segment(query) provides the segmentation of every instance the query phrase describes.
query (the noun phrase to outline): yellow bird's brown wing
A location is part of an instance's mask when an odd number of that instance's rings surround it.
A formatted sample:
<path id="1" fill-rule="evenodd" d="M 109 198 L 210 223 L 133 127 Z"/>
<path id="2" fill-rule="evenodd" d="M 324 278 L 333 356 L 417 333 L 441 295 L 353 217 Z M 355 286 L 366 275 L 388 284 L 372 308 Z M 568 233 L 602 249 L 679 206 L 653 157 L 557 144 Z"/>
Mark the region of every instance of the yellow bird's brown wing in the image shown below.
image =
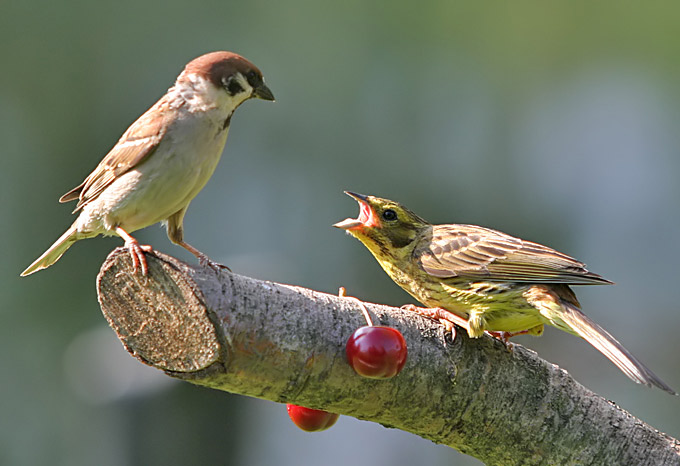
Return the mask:
<path id="1" fill-rule="evenodd" d="M 58 201 L 62 203 L 78 199 L 74 212 L 78 211 L 89 202 L 98 197 L 113 181 L 145 160 L 155 151 L 165 134 L 168 120 L 172 115 L 168 112 L 169 106 L 165 99 L 161 99 L 150 109 L 131 125 L 111 150 L 102 160 L 92 173 L 79 185 L 62 196 Z"/>
<path id="2" fill-rule="evenodd" d="M 588 271 L 584 263 L 548 247 L 508 235 L 494 230 L 472 225 L 437 225 L 432 228 L 431 234 L 423 238 L 413 252 L 415 258 L 421 268 L 427 273 L 433 276 L 443 278 L 463 277 L 473 279 L 483 279 L 495 281 L 516 282 L 579 284 L 598 284 L 613 283 L 598 275 Z"/>

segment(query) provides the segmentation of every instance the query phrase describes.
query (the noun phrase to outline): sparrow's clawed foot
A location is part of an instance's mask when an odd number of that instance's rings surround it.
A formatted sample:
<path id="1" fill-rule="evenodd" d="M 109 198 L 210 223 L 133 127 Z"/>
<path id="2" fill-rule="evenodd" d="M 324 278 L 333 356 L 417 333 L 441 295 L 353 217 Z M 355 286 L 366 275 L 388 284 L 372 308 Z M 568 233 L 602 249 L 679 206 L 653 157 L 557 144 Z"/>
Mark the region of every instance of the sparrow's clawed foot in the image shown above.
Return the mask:
<path id="1" fill-rule="evenodd" d="M 199 264 L 205 267 L 209 267 L 213 270 L 218 274 L 223 270 L 227 270 L 229 273 L 232 270 L 227 266 L 214 261 L 213 261 L 203 254 L 197 258 L 199 258 Z"/>
<path id="2" fill-rule="evenodd" d="M 217 273 L 224 269 L 231 272 L 230 268 L 224 265 L 214 261 L 209 258 L 208 256 L 189 244 L 183 241 L 176 243 L 181 246 L 198 258 L 200 265 L 204 267 L 209 267 Z"/>
<path id="3" fill-rule="evenodd" d="M 116 231 L 120 237 L 124 239 L 125 245 L 129 251 L 135 273 L 140 269 L 143 276 L 148 275 L 148 265 L 144 253 L 153 253 L 153 248 L 149 245 L 142 245 L 134 238 L 121 228 L 117 226 Z"/>

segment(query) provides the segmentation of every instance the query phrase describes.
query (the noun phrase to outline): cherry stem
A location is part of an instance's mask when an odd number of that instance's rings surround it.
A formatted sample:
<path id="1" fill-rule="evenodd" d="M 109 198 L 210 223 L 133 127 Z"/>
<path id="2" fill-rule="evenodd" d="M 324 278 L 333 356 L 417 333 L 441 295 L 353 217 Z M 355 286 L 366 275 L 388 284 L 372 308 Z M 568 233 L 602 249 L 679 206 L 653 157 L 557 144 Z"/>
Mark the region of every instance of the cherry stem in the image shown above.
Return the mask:
<path id="1" fill-rule="evenodd" d="M 338 296 L 341 297 L 353 300 L 358 304 L 361 309 L 364 316 L 367 322 L 368 326 L 372 327 L 374 325 L 370 315 L 366 307 L 361 300 L 355 297 L 347 296 L 345 287 L 340 287 L 339 290 Z"/>

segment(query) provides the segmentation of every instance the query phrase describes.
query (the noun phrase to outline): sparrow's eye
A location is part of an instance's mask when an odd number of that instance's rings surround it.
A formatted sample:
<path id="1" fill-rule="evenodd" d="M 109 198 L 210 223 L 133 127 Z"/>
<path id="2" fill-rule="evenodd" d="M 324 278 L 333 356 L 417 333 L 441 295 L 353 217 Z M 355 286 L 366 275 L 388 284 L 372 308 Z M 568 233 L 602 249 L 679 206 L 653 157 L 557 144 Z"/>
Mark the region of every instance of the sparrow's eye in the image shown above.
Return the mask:
<path id="1" fill-rule="evenodd" d="M 234 76 L 230 76 L 224 83 L 227 90 L 230 95 L 233 96 L 240 93 L 244 91 L 243 87 L 241 85 L 238 81 Z"/>
<path id="2" fill-rule="evenodd" d="M 384 220 L 389 221 L 393 221 L 397 220 L 398 217 L 396 212 L 392 209 L 388 209 L 383 212 L 382 217 Z"/>
<path id="3" fill-rule="evenodd" d="M 252 70 L 247 73 L 245 77 L 248 83 L 254 88 L 258 87 L 262 80 L 261 76 L 256 72 L 256 71 Z"/>

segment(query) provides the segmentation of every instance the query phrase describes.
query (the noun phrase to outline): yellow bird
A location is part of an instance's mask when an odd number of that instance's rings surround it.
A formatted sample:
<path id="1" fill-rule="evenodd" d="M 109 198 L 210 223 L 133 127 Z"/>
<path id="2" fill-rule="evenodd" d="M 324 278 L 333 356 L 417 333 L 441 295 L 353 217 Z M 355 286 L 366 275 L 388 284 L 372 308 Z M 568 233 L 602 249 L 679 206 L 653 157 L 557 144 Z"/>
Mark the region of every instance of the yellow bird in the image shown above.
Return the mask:
<path id="1" fill-rule="evenodd" d="M 423 315 L 459 325 L 466 329 L 470 337 L 478 338 L 486 331 L 505 339 L 520 334 L 540 335 L 547 324 L 583 338 L 608 358 L 633 381 L 649 386 L 655 386 L 675 395 L 674 390 L 640 362 L 611 335 L 581 311 L 579 302 L 569 285 L 613 284 L 608 280 L 587 270 L 584 263 L 543 245 L 520 239 L 495 230 L 478 226 L 457 224 L 432 225 L 398 203 L 387 199 L 345 192 L 360 203 L 359 219 L 347 219 L 334 225 L 360 240 L 369 250 L 392 280 L 430 309 L 412 308 Z"/>

